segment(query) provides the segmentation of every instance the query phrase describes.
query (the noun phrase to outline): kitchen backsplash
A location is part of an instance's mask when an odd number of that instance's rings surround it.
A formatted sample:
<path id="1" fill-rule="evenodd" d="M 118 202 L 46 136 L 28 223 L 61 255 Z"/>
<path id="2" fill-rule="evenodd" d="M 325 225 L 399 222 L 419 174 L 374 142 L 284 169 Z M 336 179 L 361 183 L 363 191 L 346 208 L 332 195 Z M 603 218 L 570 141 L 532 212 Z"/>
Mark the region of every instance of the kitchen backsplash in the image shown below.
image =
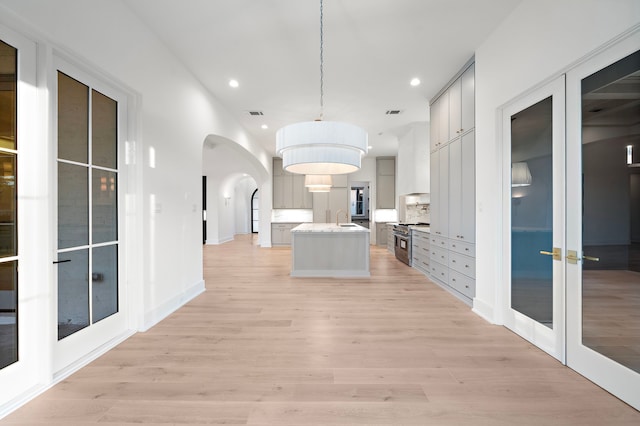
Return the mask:
<path id="1" fill-rule="evenodd" d="M 430 223 L 430 204 L 406 204 L 406 212 L 405 223 Z"/>
<path id="2" fill-rule="evenodd" d="M 313 210 L 309 209 L 272 209 L 272 214 L 271 223 L 296 223 L 313 222 Z"/>

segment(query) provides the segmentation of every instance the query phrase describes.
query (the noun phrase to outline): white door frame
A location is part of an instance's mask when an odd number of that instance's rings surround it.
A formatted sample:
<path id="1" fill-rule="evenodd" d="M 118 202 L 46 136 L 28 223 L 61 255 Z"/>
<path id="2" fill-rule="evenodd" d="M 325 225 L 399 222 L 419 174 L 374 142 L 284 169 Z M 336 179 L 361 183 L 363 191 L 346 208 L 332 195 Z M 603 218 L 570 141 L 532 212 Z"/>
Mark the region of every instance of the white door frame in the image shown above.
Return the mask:
<path id="1" fill-rule="evenodd" d="M 582 160 L 581 83 L 582 79 L 625 57 L 639 49 L 640 43 L 640 28 L 617 43 L 607 46 L 597 54 L 573 68 L 567 74 L 567 158 L 572 159 L 567 164 L 567 215 L 570 219 L 567 223 L 567 248 L 582 254 Z M 567 265 L 567 365 L 635 408 L 640 410 L 640 374 L 612 360 L 582 344 L 582 261 Z"/>
<path id="2" fill-rule="evenodd" d="M 52 119 L 52 137 L 54 141 L 51 160 L 54 165 L 51 173 L 52 191 L 53 219 L 51 227 L 53 235 L 52 241 L 53 259 L 58 258 L 57 236 L 57 202 L 58 198 L 57 175 L 57 72 L 62 72 L 105 95 L 117 101 L 118 105 L 118 266 L 118 312 L 61 340 L 57 340 L 57 332 L 53 331 L 53 353 L 52 368 L 55 381 L 63 378 L 108 348 L 132 334 L 130 312 L 130 290 L 127 284 L 127 260 L 125 196 L 127 185 L 125 153 L 126 153 L 125 142 L 128 136 L 127 125 L 128 120 L 127 95 L 115 87 L 54 52 L 53 63 L 49 77 L 51 97 Z M 52 294 L 51 325 L 55 330 L 58 321 L 57 298 L 58 291 L 57 266 L 53 264 L 53 276 L 54 288 Z"/>
<path id="3" fill-rule="evenodd" d="M 564 261 L 553 261 L 553 328 L 548 327 L 511 308 L 511 253 L 512 249 L 511 238 L 511 132 L 511 116 L 551 96 L 552 100 L 553 140 L 552 152 L 553 196 L 553 247 L 564 248 L 564 205 L 565 201 L 564 186 L 565 164 L 565 91 L 564 76 L 560 76 L 530 91 L 503 107 L 501 111 L 503 143 L 502 167 L 503 217 L 503 262 L 502 266 L 503 288 L 502 310 L 504 325 L 562 362 L 565 363 L 565 308 Z M 551 251 L 552 247 L 540 249 Z"/>

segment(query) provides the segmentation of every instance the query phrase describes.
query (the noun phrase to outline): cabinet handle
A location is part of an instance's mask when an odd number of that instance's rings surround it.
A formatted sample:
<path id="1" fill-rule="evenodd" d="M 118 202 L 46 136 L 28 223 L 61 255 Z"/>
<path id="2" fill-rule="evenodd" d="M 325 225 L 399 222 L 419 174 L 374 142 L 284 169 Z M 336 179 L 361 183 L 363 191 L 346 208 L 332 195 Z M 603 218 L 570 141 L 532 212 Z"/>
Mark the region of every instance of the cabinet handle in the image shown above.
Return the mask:
<path id="1" fill-rule="evenodd" d="M 469 286 L 467 285 L 465 285 L 465 288 L 469 288 Z"/>
<path id="2" fill-rule="evenodd" d="M 469 265 L 465 265 L 465 268 L 469 268 Z"/>
<path id="3" fill-rule="evenodd" d="M 456 263 L 456 261 L 454 260 L 452 260 L 452 263 Z"/>
<path id="4" fill-rule="evenodd" d="M 456 282 L 456 279 L 454 278 L 451 279 L 453 280 L 451 281 Z"/>

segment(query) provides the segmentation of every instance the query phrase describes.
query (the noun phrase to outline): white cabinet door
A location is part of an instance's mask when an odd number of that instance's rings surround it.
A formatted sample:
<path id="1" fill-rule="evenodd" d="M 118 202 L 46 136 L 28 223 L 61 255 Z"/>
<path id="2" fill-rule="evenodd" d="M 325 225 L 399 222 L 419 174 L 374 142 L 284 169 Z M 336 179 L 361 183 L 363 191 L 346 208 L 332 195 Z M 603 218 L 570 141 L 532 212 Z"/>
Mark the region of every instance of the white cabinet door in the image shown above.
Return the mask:
<path id="1" fill-rule="evenodd" d="M 439 103 L 440 99 L 438 99 L 430 105 L 430 151 L 432 152 L 438 149 L 439 143 L 440 136 L 439 138 L 440 110 L 440 105 Z"/>
<path id="2" fill-rule="evenodd" d="M 461 122 L 460 126 L 461 133 L 466 132 L 475 127 L 475 82 L 474 73 L 475 67 L 473 63 L 462 75 L 460 79 L 461 81 Z"/>
<path id="3" fill-rule="evenodd" d="M 461 80 L 457 79 L 450 87 L 448 90 L 449 94 L 449 134 L 449 140 L 459 136 L 461 127 Z"/>
<path id="4" fill-rule="evenodd" d="M 452 238 L 461 239 L 461 226 L 463 213 L 462 206 L 462 153 L 461 138 L 456 138 L 448 145 L 449 153 L 449 233 Z"/>
<path id="5" fill-rule="evenodd" d="M 475 132 L 473 131 L 462 136 L 461 141 L 461 208 L 462 214 L 459 232 L 462 240 L 471 243 L 475 243 Z"/>
<path id="6" fill-rule="evenodd" d="M 440 191 L 439 183 L 440 179 L 439 168 L 439 161 L 440 151 L 438 150 L 430 153 L 430 168 L 431 182 L 430 205 L 431 213 L 430 217 L 431 225 L 431 230 L 435 235 L 440 229 L 440 215 L 439 217 L 440 201 L 439 197 Z"/>
<path id="7" fill-rule="evenodd" d="M 313 223 L 327 223 L 327 211 L 329 208 L 329 193 L 325 192 L 316 192 L 312 194 L 313 198 Z"/>
<path id="8" fill-rule="evenodd" d="M 312 193 L 310 193 L 304 185 L 305 175 L 295 174 L 293 175 L 292 192 L 292 203 L 291 207 L 297 209 L 308 209 L 312 208 Z"/>
<path id="9" fill-rule="evenodd" d="M 395 177 L 391 175 L 379 175 L 377 178 L 376 204 L 376 208 L 381 209 L 395 209 Z"/>
<path id="10" fill-rule="evenodd" d="M 293 197 L 293 174 L 285 173 L 283 177 L 283 190 L 284 208 L 294 208 Z"/>
<path id="11" fill-rule="evenodd" d="M 449 145 L 444 145 L 439 151 L 439 168 L 438 172 L 439 176 L 439 189 L 438 202 L 439 206 L 438 219 L 440 224 L 436 233 L 440 236 L 447 237 L 449 234 Z"/>
<path id="12" fill-rule="evenodd" d="M 273 178 L 273 208 L 278 209 L 285 208 L 284 185 L 284 175 L 274 175 Z"/>
<path id="13" fill-rule="evenodd" d="M 439 122 L 438 125 L 439 129 L 438 136 L 439 136 L 438 141 L 440 147 L 445 144 L 450 140 L 449 131 L 449 92 L 444 92 L 446 93 L 442 94 L 438 101 L 439 107 L 438 114 L 438 118 Z"/>

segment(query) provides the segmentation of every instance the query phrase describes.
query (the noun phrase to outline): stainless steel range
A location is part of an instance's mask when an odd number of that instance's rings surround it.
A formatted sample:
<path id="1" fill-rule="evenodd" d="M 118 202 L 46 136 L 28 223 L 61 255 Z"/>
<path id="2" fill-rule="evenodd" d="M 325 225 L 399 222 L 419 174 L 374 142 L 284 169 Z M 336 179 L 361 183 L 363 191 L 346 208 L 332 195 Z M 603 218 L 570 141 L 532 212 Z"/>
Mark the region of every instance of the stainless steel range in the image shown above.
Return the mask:
<path id="1" fill-rule="evenodd" d="M 411 237 L 410 226 L 415 225 L 429 225 L 425 223 L 400 223 L 393 226 L 394 249 L 395 255 L 397 259 L 410 266 L 411 264 Z"/>

